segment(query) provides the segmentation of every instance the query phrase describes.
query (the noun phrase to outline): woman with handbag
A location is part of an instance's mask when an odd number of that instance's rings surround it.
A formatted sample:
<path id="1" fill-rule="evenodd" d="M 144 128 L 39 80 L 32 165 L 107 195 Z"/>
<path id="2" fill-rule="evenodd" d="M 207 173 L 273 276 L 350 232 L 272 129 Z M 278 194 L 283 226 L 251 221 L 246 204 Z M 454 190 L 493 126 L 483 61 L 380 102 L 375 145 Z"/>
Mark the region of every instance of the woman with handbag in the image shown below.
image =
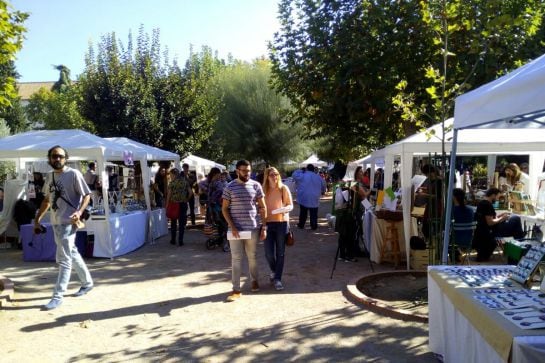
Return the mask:
<path id="1" fill-rule="evenodd" d="M 188 202 L 190 197 L 192 196 L 192 191 L 188 181 L 184 178 L 180 176 L 180 171 L 175 168 L 170 171 L 171 176 L 171 180 L 168 185 L 167 190 L 167 196 L 166 200 L 167 206 L 167 215 L 171 220 L 171 237 L 170 244 L 175 245 L 176 243 L 176 235 L 178 231 L 178 242 L 179 246 L 184 246 L 184 234 L 187 221 Z M 175 207 L 178 207 L 177 212 Z"/>
<path id="2" fill-rule="evenodd" d="M 284 264 L 286 237 L 289 231 L 289 213 L 293 208 L 293 203 L 290 191 L 287 187 L 283 185 L 279 172 L 275 167 L 266 168 L 264 175 L 263 188 L 265 195 L 265 203 L 267 207 L 267 215 L 266 222 L 267 236 L 264 243 L 265 249 L 265 254 L 271 271 L 270 276 L 270 281 L 278 291 L 283 290 L 283 285 L 281 281 Z"/>

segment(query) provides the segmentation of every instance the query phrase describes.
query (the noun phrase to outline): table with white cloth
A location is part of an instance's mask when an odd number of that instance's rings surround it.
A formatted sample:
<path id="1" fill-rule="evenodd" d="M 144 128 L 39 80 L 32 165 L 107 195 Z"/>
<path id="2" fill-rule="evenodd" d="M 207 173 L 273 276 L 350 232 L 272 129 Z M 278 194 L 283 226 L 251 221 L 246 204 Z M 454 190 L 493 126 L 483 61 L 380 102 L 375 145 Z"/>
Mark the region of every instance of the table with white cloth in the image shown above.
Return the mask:
<path id="1" fill-rule="evenodd" d="M 113 257 L 125 254 L 135 250 L 143 245 L 146 240 L 146 233 L 148 224 L 147 215 L 147 211 L 130 211 L 132 212 L 110 214 L 109 220 L 110 224 L 110 228 L 108 230 L 105 216 L 92 215 L 90 219 L 86 222 L 86 229 L 88 233 L 94 235 L 94 242 L 93 257 Z"/>
<path id="2" fill-rule="evenodd" d="M 387 225 L 390 221 L 378 218 L 371 210 L 367 210 L 364 215 L 363 220 L 363 227 L 364 239 L 367 249 L 370 253 L 370 260 L 376 263 L 381 263 L 381 254 L 380 252 L 386 236 L 386 231 Z M 398 239 L 401 255 L 401 259 L 404 260 L 406 255 L 405 252 L 405 237 L 403 221 L 394 221 L 398 234 Z"/>
<path id="3" fill-rule="evenodd" d="M 489 284 L 481 284 L 477 286 L 472 286 L 451 271 L 461 271 L 465 273 L 471 273 L 500 270 L 508 274 L 512 266 L 463 266 L 429 266 L 428 271 L 429 345 L 431 351 L 442 356 L 444 362 L 476 362 L 480 363 L 493 362 L 545 362 L 545 329 L 522 329 L 502 316 L 498 312 L 487 307 L 476 300 L 473 295 L 477 289 L 490 288 L 520 289 L 522 286 L 508 279 L 504 279 L 508 284 L 492 280 Z"/>
<path id="4" fill-rule="evenodd" d="M 166 216 L 166 208 L 159 208 L 151 210 L 151 226 L 152 238 L 155 239 L 168 234 L 168 220 Z"/>

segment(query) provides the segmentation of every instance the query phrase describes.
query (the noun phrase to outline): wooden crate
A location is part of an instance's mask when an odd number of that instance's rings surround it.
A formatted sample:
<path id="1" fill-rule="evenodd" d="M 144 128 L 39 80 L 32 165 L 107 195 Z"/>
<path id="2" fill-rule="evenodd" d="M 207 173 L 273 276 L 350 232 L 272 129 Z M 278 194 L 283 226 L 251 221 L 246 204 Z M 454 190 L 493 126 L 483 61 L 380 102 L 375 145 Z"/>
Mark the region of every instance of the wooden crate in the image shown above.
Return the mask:
<path id="1" fill-rule="evenodd" d="M 415 250 L 411 249 L 410 252 L 410 265 L 412 269 L 419 270 L 426 270 L 429 263 L 429 256 L 430 252 L 428 249 L 422 250 Z"/>

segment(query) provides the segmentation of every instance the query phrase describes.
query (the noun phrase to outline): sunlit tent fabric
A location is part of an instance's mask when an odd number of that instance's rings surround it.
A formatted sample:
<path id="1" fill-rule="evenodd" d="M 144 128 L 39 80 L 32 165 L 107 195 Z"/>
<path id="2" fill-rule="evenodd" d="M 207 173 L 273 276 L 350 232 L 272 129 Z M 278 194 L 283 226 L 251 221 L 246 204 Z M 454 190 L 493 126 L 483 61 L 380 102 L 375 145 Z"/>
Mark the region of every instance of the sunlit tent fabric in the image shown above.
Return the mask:
<path id="1" fill-rule="evenodd" d="M 537 177 L 540 173 L 545 157 L 545 129 L 517 129 L 513 130 L 497 129 L 468 129 L 460 132 L 458 138 L 458 147 L 459 155 L 476 155 L 509 154 L 529 155 L 530 165 L 530 177 L 532 182 L 530 186 L 530 193 L 534 196 L 537 192 Z M 392 172 L 395 158 L 401 160 L 401 172 L 400 179 L 402 191 L 402 202 L 407 253 L 410 251 L 411 222 L 411 184 L 413 165 L 413 156 L 425 156 L 431 153 L 441 153 L 442 147 L 441 143 L 442 125 L 439 123 L 422 132 L 418 133 L 372 153 L 371 159 L 385 159 L 384 188 L 392 185 Z M 448 154 L 453 146 L 453 131 L 445 133 L 445 150 Z M 445 127 L 448 129 L 452 127 L 454 119 L 445 120 Z"/>
<path id="2" fill-rule="evenodd" d="M 316 167 L 323 167 L 328 165 L 328 163 L 319 159 L 316 154 L 311 154 L 306 160 L 302 161 L 299 165 L 301 167 L 305 167 L 309 164 L 311 164 L 315 166 Z"/>
<path id="3" fill-rule="evenodd" d="M 180 158 L 178 154 L 145 144 L 136 141 L 125 137 L 113 137 L 104 139 L 109 140 L 119 145 L 121 145 L 128 150 L 131 150 L 135 152 L 140 152 L 144 153 L 148 161 L 173 161 L 177 165 L 179 164 Z"/>
<path id="4" fill-rule="evenodd" d="M 124 154 L 127 150 L 124 146 L 80 130 L 44 130 L 40 131 L 31 131 L 10 136 L 0 139 L 0 160 L 13 160 L 16 164 L 16 168 L 20 176 L 26 172 L 25 167 L 26 162 L 42 161 L 46 159 L 47 152 L 52 146 L 59 145 L 67 150 L 70 160 L 96 160 L 98 169 L 101 174 L 101 179 L 107 181 L 108 177 L 105 168 L 106 161 L 124 161 Z M 110 240 L 110 244 L 104 247 L 105 255 L 100 257 L 114 257 L 114 241 Z M 143 166 L 146 162 L 145 153 L 133 152 L 133 159 L 140 161 Z M 150 207 L 149 194 L 149 185 L 144 182 L 144 191 L 148 212 Z M 103 183 L 104 205 L 108 205 L 107 183 Z M 105 207 L 105 218 L 108 230 L 110 230 L 109 221 L 110 211 Z"/>
<path id="5" fill-rule="evenodd" d="M 529 63 L 495 80 L 456 98 L 455 105 L 455 114 L 453 138 L 453 147 L 451 155 L 451 169 L 450 178 L 452 179 L 454 164 L 457 152 L 461 132 L 465 129 L 485 128 L 504 129 L 511 135 L 517 130 L 526 130 L 530 134 L 541 132 L 545 127 L 545 55 L 542 55 Z M 442 262 L 446 265 L 448 257 L 448 246 L 450 239 L 450 223 L 445 223 L 445 241 L 443 251 Z M 452 190 L 448 190 L 446 216 L 446 221 L 450 220 L 452 211 Z M 526 140 L 521 140 L 521 148 L 528 148 Z M 530 168 L 538 167 L 541 172 L 542 165 L 533 165 L 530 161 Z M 545 152 L 545 145 L 541 150 Z"/>
<path id="6" fill-rule="evenodd" d="M 180 164 L 188 163 L 190 170 L 195 170 L 197 174 L 201 174 L 206 175 L 209 173 L 210 169 L 214 167 L 218 167 L 222 171 L 226 169 L 225 165 L 220 164 L 210 160 L 191 154 L 181 160 Z"/>
<path id="7" fill-rule="evenodd" d="M 354 180 L 354 173 L 358 166 L 362 166 L 365 170 L 368 164 L 370 164 L 371 159 L 371 155 L 368 155 L 360 159 L 352 161 L 348 163 L 347 168 L 345 174 L 343 178 L 344 181 Z"/>

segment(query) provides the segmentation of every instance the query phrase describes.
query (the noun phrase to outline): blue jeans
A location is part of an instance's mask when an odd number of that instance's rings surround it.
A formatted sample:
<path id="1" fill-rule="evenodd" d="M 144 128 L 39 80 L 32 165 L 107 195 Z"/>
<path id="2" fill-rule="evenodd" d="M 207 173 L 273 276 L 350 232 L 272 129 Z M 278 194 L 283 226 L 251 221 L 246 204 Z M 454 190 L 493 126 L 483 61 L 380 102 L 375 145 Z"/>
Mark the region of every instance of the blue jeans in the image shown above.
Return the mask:
<path id="1" fill-rule="evenodd" d="M 285 248 L 286 235 L 288 231 L 288 222 L 267 222 L 267 237 L 264 243 L 265 251 L 265 255 L 269 265 L 270 270 L 274 273 L 274 280 L 281 281 L 284 266 Z"/>
<path id="2" fill-rule="evenodd" d="M 188 202 L 180 202 L 180 206 L 179 215 L 178 219 L 171 219 L 171 240 L 175 242 L 176 240 L 176 236 L 177 230 L 178 232 L 178 243 L 183 244 L 185 228 L 187 222 Z M 178 228 L 179 226 L 179 232 Z"/>
<path id="3" fill-rule="evenodd" d="M 230 245 L 232 272 L 232 283 L 234 291 L 241 291 L 240 283 L 242 264 L 242 257 L 245 251 L 247 256 L 251 280 L 256 282 L 258 279 L 258 271 L 256 258 L 257 250 L 257 244 L 259 237 L 259 228 L 251 231 L 251 239 L 231 240 L 229 241 Z"/>
<path id="4" fill-rule="evenodd" d="M 302 229 L 304 226 L 306 222 L 307 216 L 307 212 L 311 213 L 310 214 L 310 225 L 313 230 L 317 229 L 318 225 L 317 221 L 318 209 L 317 207 L 315 208 L 306 207 L 302 205 L 300 205 L 300 210 L 298 227 Z"/>
<path id="5" fill-rule="evenodd" d="M 71 224 L 63 224 L 61 225 L 53 225 L 56 247 L 56 261 L 59 265 L 59 272 L 53 295 L 53 299 L 62 299 L 67 289 L 71 274 L 72 264 L 74 264 L 74 268 L 83 287 L 88 287 L 94 285 L 89 271 L 86 265 L 78 251 L 75 245 L 76 227 Z"/>

